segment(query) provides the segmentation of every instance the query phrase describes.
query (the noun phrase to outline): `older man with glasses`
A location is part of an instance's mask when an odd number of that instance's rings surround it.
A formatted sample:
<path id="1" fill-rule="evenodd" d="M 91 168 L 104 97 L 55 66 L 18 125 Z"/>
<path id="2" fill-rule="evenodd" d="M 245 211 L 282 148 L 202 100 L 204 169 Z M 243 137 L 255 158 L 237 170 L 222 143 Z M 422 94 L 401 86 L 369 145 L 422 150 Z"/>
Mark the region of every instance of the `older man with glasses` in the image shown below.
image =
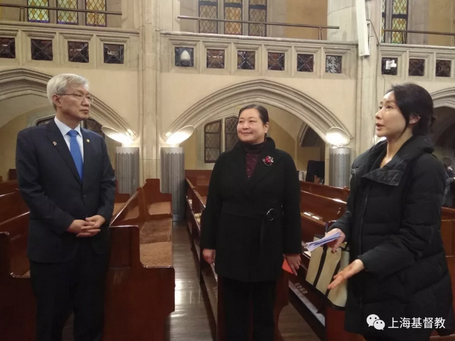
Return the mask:
<path id="1" fill-rule="evenodd" d="M 61 341 L 64 326 L 70 314 L 74 311 L 74 341 L 100 341 L 102 337 L 104 314 L 104 290 L 109 258 L 109 221 L 112 215 L 115 192 L 114 175 L 103 138 L 97 134 L 82 128 L 79 123 L 88 118 L 92 101 L 87 80 L 80 76 L 72 74 L 60 74 L 49 80 L 47 87 L 47 95 L 56 112 L 55 119 L 45 126 L 38 126 L 25 129 L 18 133 L 16 154 L 17 172 L 20 192 L 30 209 L 30 220 L 28 242 L 28 253 L 32 286 L 37 302 L 37 341 Z"/>

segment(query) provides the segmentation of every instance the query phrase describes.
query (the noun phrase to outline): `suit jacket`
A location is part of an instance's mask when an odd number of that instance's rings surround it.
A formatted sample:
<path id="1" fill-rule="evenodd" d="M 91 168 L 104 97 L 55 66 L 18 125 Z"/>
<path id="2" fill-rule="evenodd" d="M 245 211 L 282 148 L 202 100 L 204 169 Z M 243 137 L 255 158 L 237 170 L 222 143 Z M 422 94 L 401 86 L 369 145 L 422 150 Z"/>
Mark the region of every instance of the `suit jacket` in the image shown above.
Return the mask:
<path id="1" fill-rule="evenodd" d="M 53 263 L 68 261 L 75 256 L 82 238 L 66 231 L 74 219 L 83 219 L 97 214 L 103 216 L 106 220 L 99 233 L 90 239 L 94 251 L 100 254 L 109 251 L 109 222 L 112 215 L 115 196 L 115 179 L 103 138 L 97 134 L 85 129 L 81 129 L 84 148 L 83 180 L 81 180 L 68 147 L 60 131 L 53 120 L 48 125 L 32 127 L 20 131 L 17 138 L 16 163 L 18 182 L 21 194 L 30 209 L 30 218 L 28 242 L 28 256 L 31 261 Z"/>
<path id="2" fill-rule="evenodd" d="M 221 154 L 216 163 L 211 176 L 206 207 L 202 215 L 201 248 L 216 249 L 215 265 L 217 273 L 222 276 L 237 280 L 254 282 L 275 280 L 280 276 L 283 254 L 301 254 L 300 199 L 300 191 L 297 171 L 291 156 L 283 151 L 276 149 L 274 141 L 268 137 L 251 178 L 247 178 L 245 152 L 240 144 L 232 150 Z M 273 162 L 268 165 L 263 160 L 267 156 L 273 157 Z"/>

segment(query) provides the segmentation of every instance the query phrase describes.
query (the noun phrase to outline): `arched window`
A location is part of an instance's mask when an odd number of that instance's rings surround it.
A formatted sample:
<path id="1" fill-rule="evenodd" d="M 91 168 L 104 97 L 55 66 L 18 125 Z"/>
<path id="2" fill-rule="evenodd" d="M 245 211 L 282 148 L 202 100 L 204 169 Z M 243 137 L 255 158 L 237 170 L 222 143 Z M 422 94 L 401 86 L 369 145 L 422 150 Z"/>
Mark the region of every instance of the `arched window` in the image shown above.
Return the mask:
<path id="1" fill-rule="evenodd" d="M 237 130 L 237 126 L 238 118 L 236 117 L 229 117 L 225 119 L 225 151 L 231 150 L 234 147 L 238 140 Z"/>
<path id="2" fill-rule="evenodd" d="M 204 130 L 204 163 L 214 163 L 220 155 L 221 151 L 221 136 L 222 120 L 217 120 L 219 121 L 212 122 L 205 125 Z"/>
<path id="3" fill-rule="evenodd" d="M 406 33 L 402 32 L 384 32 L 385 29 L 407 30 L 408 24 L 409 0 L 382 0 L 382 6 L 381 41 L 387 43 L 405 44 L 407 39 Z"/>
<path id="4" fill-rule="evenodd" d="M 199 16 L 205 18 L 235 20 L 244 21 L 267 22 L 267 0 L 199 0 Z M 227 22 L 220 24 L 214 21 L 200 21 L 199 33 L 218 33 L 238 35 L 246 33 L 252 36 L 267 36 L 266 25 L 260 24 L 246 24 L 231 22 Z"/>

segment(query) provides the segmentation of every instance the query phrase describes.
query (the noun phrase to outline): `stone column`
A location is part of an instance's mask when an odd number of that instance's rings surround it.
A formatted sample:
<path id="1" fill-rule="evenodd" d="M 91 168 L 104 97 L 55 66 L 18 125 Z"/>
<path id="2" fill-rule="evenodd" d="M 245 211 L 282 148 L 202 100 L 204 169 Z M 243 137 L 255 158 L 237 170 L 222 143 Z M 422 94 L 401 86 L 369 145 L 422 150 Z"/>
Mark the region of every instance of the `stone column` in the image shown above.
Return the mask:
<path id="1" fill-rule="evenodd" d="M 338 26 L 341 28 L 337 30 L 328 30 L 327 35 L 327 40 L 331 41 L 335 41 L 352 42 L 357 41 L 356 23 L 355 0 L 328 0 L 327 26 Z"/>

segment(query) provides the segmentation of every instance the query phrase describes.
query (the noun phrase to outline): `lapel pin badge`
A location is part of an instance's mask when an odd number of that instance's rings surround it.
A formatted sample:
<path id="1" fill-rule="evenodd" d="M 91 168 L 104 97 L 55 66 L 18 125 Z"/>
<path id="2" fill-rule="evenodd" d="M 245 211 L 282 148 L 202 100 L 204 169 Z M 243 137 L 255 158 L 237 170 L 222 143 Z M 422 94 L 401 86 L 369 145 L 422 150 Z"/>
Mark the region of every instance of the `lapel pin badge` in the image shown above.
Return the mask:
<path id="1" fill-rule="evenodd" d="M 90 143 L 90 140 L 88 139 L 85 141 L 88 143 Z"/>
<path id="2" fill-rule="evenodd" d="M 54 141 L 52 142 L 54 146 L 58 145 L 56 144 L 58 143 Z"/>

